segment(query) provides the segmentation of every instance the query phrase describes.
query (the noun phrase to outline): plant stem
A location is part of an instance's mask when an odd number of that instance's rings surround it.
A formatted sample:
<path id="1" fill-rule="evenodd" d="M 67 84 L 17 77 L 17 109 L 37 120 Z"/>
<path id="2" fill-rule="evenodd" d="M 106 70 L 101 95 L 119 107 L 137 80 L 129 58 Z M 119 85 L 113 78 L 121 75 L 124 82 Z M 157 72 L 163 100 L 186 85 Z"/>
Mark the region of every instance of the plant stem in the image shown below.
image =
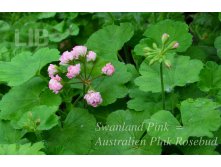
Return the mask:
<path id="1" fill-rule="evenodd" d="M 95 80 L 95 79 L 103 77 L 104 75 L 102 75 L 102 74 L 98 76 L 91 79 L 91 81 Z"/>
<path id="2" fill-rule="evenodd" d="M 79 82 L 66 82 L 69 84 L 75 84 L 84 83 L 81 81 Z"/>
<path id="3" fill-rule="evenodd" d="M 83 97 L 86 93 L 86 86 L 84 82 L 83 85 Z M 86 101 L 84 99 L 84 108 L 86 108 Z"/>
<path id="4" fill-rule="evenodd" d="M 93 61 L 93 65 L 89 74 L 87 78 L 87 80 L 91 78 L 90 77 L 93 71 L 94 67 L 96 63 L 94 62 Z"/>
<path id="5" fill-rule="evenodd" d="M 160 72 L 161 86 L 162 100 L 162 105 L 164 111 L 165 109 L 165 93 L 164 86 L 163 73 L 163 64 L 161 61 L 160 66 Z"/>
<path id="6" fill-rule="evenodd" d="M 130 63 L 130 59 L 128 53 L 127 47 L 125 46 L 123 47 L 126 60 L 126 63 Z"/>
<path id="7" fill-rule="evenodd" d="M 87 78 L 86 73 L 87 75 L 86 70 L 86 63 L 87 65 L 86 61 L 86 57 L 85 56 L 84 63 L 84 77 L 85 81 Z"/>
<path id="8" fill-rule="evenodd" d="M 120 61 L 125 63 L 123 59 L 119 53 L 117 55 L 120 60 Z"/>
<path id="9" fill-rule="evenodd" d="M 164 111 L 165 109 L 165 93 L 164 88 L 163 73 L 163 64 L 161 61 L 160 66 L 160 74 L 161 84 L 162 98 L 162 107 Z M 146 129 L 145 131 L 142 135 L 140 139 L 140 143 L 141 141 L 147 133 Z"/>
<path id="10" fill-rule="evenodd" d="M 75 101 L 74 100 L 73 106 L 75 106 L 77 102 L 81 99 L 82 95 L 79 95 Z"/>

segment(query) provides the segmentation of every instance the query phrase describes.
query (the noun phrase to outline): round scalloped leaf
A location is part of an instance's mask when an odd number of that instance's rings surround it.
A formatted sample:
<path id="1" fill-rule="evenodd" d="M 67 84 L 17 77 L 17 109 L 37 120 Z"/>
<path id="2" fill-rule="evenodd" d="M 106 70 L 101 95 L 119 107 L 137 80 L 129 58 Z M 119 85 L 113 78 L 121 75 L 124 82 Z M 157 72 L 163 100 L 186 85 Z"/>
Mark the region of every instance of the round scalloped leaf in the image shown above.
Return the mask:
<path id="1" fill-rule="evenodd" d="M 136 111 L 145 111 L 151 113 L 153 113 L 161 109 L 162 105 L 161 102 L 159 102 L 161 98 L 161 95 L 159 94 L 155 94 L 147 93 L 142 91 L 137 88 L 133 88 L 135 89 L 130 89 L 130 91 L 129 95 L 132 99 L 127 102 L 127 107 Z"/>
<path id="2" fill-rule="evenodd" d="M 0 144 L 10 144 L 17 143 L 23 136 L 25 134 L 24 131 L 15 129 L 12 127 L 9 121 L 6 121 L 0 120 Z"/>
<path id="3" fill-rule="evenodd" d="M 204 136 L 213 137 L 213 133 L 212 132 L 216 131 L 220 127 L 221 123 L 220 111 L 217 109 L 221 106 L 209 99 L 206 99 L 200 98 L 195 100 L 191 99 L 186 100 L 181 103 L 181 109 L 180 107 L 183 126 L 189 129 L 189 133 L 187 133 L 191 136 L 195 136 L 199 137 Z"/>
<path id="4" fill-rule="evenodd" d="M 117 56 L 118 52 L 123 46 L 125 43 L 131 39 L 134 33 L 133 27 L 132 24 L 128 23 L 123 23 L 119 25 L 121 26 L 113 25 L 107 26 L 102 29 L 98 30 L 98 31 L 91 35 L 86 44 L 86 45 L 89 49 L 94 51 L 101 57 L 106 59 L 107 60 L 118 60 Z"/>
<path id="5" fill-rule="evenodd" d="M 201 138 L 198 138 L 196 139 L 188 142 L 189 145 L 185 145 L 179 148 L 182 150 L 182 151 L 184 155 L 219 155 L 219 154 L 216 150 L 216 146 L 212 144 L 216 144 L 215 143 L 215 140 L 213 139 L 204 138 L 200 139 Z M 208 145 L 204 144 L 203 146 L 203 142 L 206 143 L 206 142 L 211 143 L 211 145 Z M 194 143 L 194 142 L 198 144 L 198 145 L 191 144 L 190 142 Z M 201 139 L 201 142 L 202 141 L 200 146 L 199 144 Z"/>
<path id="6" fill-rule="evenodd" d="M 131 154 L 161 154 L 161 147 L 158 145 L 150 145 L 150 138 L 146 135 L 141 141 L 140 139 L 145 130 L 143 124 L 143 120 L 150 117 L 148 112 L 139 112 L 119 110 L 112 113 L 108 117 L 106 126 L 99 127 L 99 122 L 97 125 L 95 135 L 92 146 L 93 146 L 92 150 L 90 154 L 111 154 L 111 155 L 115 154 L 119 155 L 126 154 L 126 155 Z M 140 142 L 140 145 L 137 143 Z"/>
<path id="7" fill-rule="evenodd" d="M 6 22 L 2 20 L 0 20 L 0 33 L 4 33 L 10 30 L 10 25 Z"/>
<path id="8" fill-rule="evenodd" d="M 91 142 L 94 136 L 95 132 L 95 127 L 96 123 L 95 119 L 93 115 L 89 114 L 87 110 L 79 108 L 74 108 L 73 110 L 69 112 L 64 123 L 63 127 L 56 127 L 52 129 L 47 137 L 47 141 L 46 142 L 47 148 L 46 152 L 50 154 L 60 154 L 64 155 L 69 154 L 88 154 L 89 151 L 91 147 Z"/>
<path id="9" fill-rule="evenodd" d="M 201 137 L 206 136 L 212 138 L 214 131 L 218 130 L 221 124 L 221 120 L 220 113 L 218 109 L 218 104 L 208 99 L 201 98 L 196 100 L 190 99 L 186 100 L 182 102 L 180 108 L 181 112 L 182 126 L 180 123 L 169 111 L 162 110 L 153 115 L 152 115 L 151 119 L 145 120 L 146 126 L 148 132 L 151 136 L 166 142 L 166 143 L 179 145 L 177 144 L 187 141 L 188 138 L 192 136 L 197 137 Z"/>
<path id="10" fill-rule="evenodd" d="M 61 102 L 61 99 L 59 95 L 56 95 L 49 91 L 44 89 L 47 87 L 46 83 L 40 78 L 36 77 L 25 83 L 19 86 L 14 87 L 6 94 L 5 94 L 0 102 L 0 110 L 1 110 L 0 114 L 0 118 L 6 120 L 17 120 L 25 113 L 29 111 L 34 107 L 40 105 L 55 106 L 59 106 Z"/>
<path id="11" fill-rule="evenodd" d="M 23 145 L 19 144 L 0 144 L 0 155 L 45 155 L 43 154 L 45 153 L 40 150 L 44 148 L 44 143 L 42 142 L 37 142 L 39 143 L 30 144 L 32 143 L 21 144 Z"/>
<path id="12" fill-rule="evenodd" d="M 164 66 L 163 65 L 163 69 L 164 75 L 163 74 L 165 89 L 168 93 L 169 92 L 176 86 L 184 86 L 187 84 L 197 82 L 199 79 L 199 74 L 201 70 L 203 67 L 203 63 L 199 60 L 190 60 L 190 57 L 186 56 L 180 56 L 168 55 L 168 60 L 170 60 L 172 65 L 171 69 Z M 153 93 L 161 92 L 160 71 L 160 65 L 156 63 L 155 64 L 150 66 L 145 60 L 141 65 L 139 71 L 141 75 L 141 76 L 136 79 L 135 78 L 135 83 L 142 91 L 149 92 L 155 92 Z"/>
<path id="13" fill-rule="evenodd" d="M 203 91 L 206 92 L 213 90 L 217 90 L 221 89 L 221 66 L 214 62 L 210 61 L 211 62 L 207 62 L 205 67 L 204 68 L 200 73 L 200 81 L 198 83 L 199 88 Z"/>
<path id="14" fill-rule="evenodd" d="M 55 106 L 50 106 L 40 105 L 42 106 L 37 106 L 33 108 L 29 111 L 28 112 L 23 114 L 23 115 L 17 123 L 16 121 L 16 128 L 21 129 L 26 129 L 29 131 L 35 131 L 39 130 L 40 131 L 44 130 L 48 130 L 57 125 L 58 123 L 58 116 L 54 113 L 56 112 L 58 108 Z"/>
<path id="15" fill-rule="evenodd" d="M 11 62 L 0 62 L 0 73 L 1 73 L 0 77 L 0 81 L 7 82 L 9 86 L 15 86 L 20 85 L 25 82 L 27 81 L 37 74 L 41 69 L 43 67 L 47 64 L 53 61 L 57 61 L 59 58 L 59 53 L 57 49 L 41 48 L 43 49 L 40 49 L 31 56 L 31 52 L 24 52 L 18 55 L 11 60 Z"/>
<path id="16" fill-rule="evenodd" d="M 161 101 L 162 97 L 160 96 L 163 96 L 159 93 L 154 94 L 149 92 L 144 92 L 138 89 L 139 88 L 133 88 L 135 89 L 130 89 L 129 97 L 132 99 L 127 102 L 127 107 L 136 111 L 143 111 L 148 112 L 151 116 L 154 112 L 155 113 L 161 109 L 162 109 L 162 103 Z M 173 109 L 175 108 L 177 103 L 178 103 L 178 95 L 174 94 L 170 94 L 166 99 L 166 108 Z"/>
<path id="17" fill-rule="evenodd" d="M 221 36 L 218 36 L 215 40 L 214 45 L 217 50 L 217 54 L 219 57 L 220 59 L 221 57 Z"/>
<path id="18" fill-rule="evenodd" d="M 115 61 L 116 62 L 112 62 L 115 68 L 115 73 L 111 76 L 105 76 L 94 80 L 93 84 L 93 88 L 95 88 L 95 90 L 101 93 L 103 100 L 102 106 L 103 105 L 105 106 L 113 103 L 119 98 L 122 98 L 126 96 L 128 93 L 128 89 L 125 85 L 131 78 L 131 73 L 127 71 L 127 66 L 123 63 Z M 101 68 L 98 68 L 101 74 Z"/>
<path id="19" fill-rule="evenodd" d="M 183 22 L 176 21 L 170 20 L 166 20 L 159 22 L 156 24 L 149 26 L 143 35 L 151 39 L 160 46 L 161 44 L 161 38 L 164 33 L 166 33 L 170 35 L 168 43 L 173 42 L 171 41 L 176 41 L 179 43 L 179 47 L 175 50 L 178 52 L 184 52 L 192 43 L 192 36 L 189 32 L 188 33 L 189 29 L 188 25 Z"/>

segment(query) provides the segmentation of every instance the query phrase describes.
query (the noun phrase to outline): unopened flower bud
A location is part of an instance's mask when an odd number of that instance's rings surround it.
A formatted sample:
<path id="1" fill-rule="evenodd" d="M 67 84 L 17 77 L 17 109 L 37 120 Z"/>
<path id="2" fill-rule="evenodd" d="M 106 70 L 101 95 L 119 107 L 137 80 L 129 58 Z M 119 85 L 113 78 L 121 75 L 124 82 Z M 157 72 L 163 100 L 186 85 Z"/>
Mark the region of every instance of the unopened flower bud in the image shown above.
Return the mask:
<path id="1" fill-rule="evenodd" d="M 32 112 L 28 112 L 28 117 L 31 119 L 33 116 Z"/>
<path id="2" fill-rule="evenodd" d="M 172 66 L 170 61 L 169 60 L 165 60 L 164 62 L 166 66 L 166 67 L 171 68 L 171 66 Z"/>
<path id="3" fill-rule="evenodd" d="M 38 118 L 35 123 L 36 123 L 37 126 L 39 126 L 41 121 L 40 122 L 40 118 Z"/>
<path id="4" fill-rule="evenodd" d="M 176 41 L 172 41 L 174 42 L 170 43 L 169 47 L 168 45 L 169 49 L 175 49 L 179 47 L 179 43 Z"/>
<path id="5" fill-rule="evenodd" d="M 152 51 L 152 49 L 148 47 L 146 47 L 142 50 L 144 50 L 144 52 L 148 52 Z"/>
<path id="6" fill-rule="evenodd" d="M 164 44 L 168 41 L 169 37 L 170 36 L 166 33 L 164 33 L 161 38 L 163 44 Z"/>
<path id="7" fill-rule="evenodd" d="M 157 44 L 156 43 L 152 43 L 154 44 L 152 45 L 154 49 L 158 49 Z"/>
<path id="8" fill-rule="evenodd" d="M 179 47 L 179 43 L 177 41 L 175 44 L 174 42 L 173 48 L 175 49 Z"/>

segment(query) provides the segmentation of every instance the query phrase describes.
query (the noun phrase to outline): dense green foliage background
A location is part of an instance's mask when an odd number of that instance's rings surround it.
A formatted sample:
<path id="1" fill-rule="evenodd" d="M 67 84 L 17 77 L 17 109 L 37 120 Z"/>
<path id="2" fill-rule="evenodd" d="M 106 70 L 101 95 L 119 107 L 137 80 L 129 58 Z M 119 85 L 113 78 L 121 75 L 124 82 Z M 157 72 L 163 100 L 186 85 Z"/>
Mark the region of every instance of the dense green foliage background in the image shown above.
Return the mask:
<path id="1" fill-rule="evenodd" d="M 221 93 L 221 15 L 217 13 L 0 13 L 0 149 L 0 154 L 221 154 L 221 148 L 221 119 L 220 115 Z M 78 87 L 68 87 L 68 92 L 55 95 L 48 88 L 48 81 L 47 68 L 49 63 L 57 63 L 62 52 L 69 50 L 76 45 L 85 45 L 96 52 L 98 57 L 113 63 L 117 72 L 111 77 L 101 81 L 97 89 L 102 95 L 104 102 L 97 108 L 88 107 L 84 110 L 82 101 L 76 104 L 74 103 L 82 88 Z M 168 33 L 171 40 L 177 40 L 181 46 L 167 57 L 172 63 L 171 69 L 164 67 L 164 73 L 166 96 L 166 111 L 162 110 L 161 93 L 159 74 L 159 64 L 149 65 L 144 57 L 143 47 L 152 45 L 153 41 L 159 46 L 162 33 Z M 152 128 L 145 128 L 141 131 L 107 131 L 96 131 L 98 121 L 101 126 L 122 125 L 142 125 L 143 122 L 161 124 L 166 122 L 170 125 L 168 131 L 156 131 Z M 137 140 L 144 139 L 149 142 L 153 136 L 165 142 L 169 136 L 171 140 L 171 145 L 164 144 L 160 145 L 156 144 L 152 145 L 125 146 L 119 145 L 100 146 L 96 144 L 99 138 L 106 140 L 122 140 L 132 138 Z M 217 139 L 218 145 L 211 145 L 193 146 L 176 144 L 176 137 L 181 137 L 187 141 L 196 141 L 200 139 L 210 140 Z M 182 126 L 182 131 L 176 128 Z"/>

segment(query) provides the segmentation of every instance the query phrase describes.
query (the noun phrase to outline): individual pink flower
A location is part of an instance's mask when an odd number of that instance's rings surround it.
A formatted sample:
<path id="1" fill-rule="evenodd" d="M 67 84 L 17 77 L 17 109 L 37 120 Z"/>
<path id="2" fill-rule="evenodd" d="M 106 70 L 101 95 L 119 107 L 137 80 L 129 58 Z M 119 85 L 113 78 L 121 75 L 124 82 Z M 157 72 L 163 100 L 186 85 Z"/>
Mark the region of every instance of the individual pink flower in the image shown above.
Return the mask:
<path id="1" fill-rule="evenodd" d="M 72 50 L 71 53 L 73 57 L 73 59 L 77 60 L 78 58 L 79 60 L 79 56 L 80 56 L 76 49 L 74 50 Z"/>
<path id="2" fill-rule="evenodd" d="M 87 102 L 87 104 L 93 106 L 93 107 L 97 107 L 98 105 L 102 103 L 102 101 L 103 101 L 101 96 L 100 93 L 101 92 L 96 92 L 92 90 L 89 90 L 85 96 L 84 97 L 84 98 Z"/>
<path id="3" fill-rule="evenodd" d="M 87 59 L 87 62 L 91 61 L 95 61 L 96 57 L 96 53 L 92 51 L 89 51 L 87 57 L 86 55 Z"/>
<path id="4" fill-rule="evenodd" d="M 63 87 L 63 85 L 59 82 L 61 81 L 61 77 L 57 75 L 56 76 L 51 78 L 49 82 L 49 89 L 51 90 L 56 94 L 60 93 L 59 92 Z"/>
<path id="5" fill-rule="evenodd" d="M 106 64 L 102 69 L 102 73 L 108 76 L 114 75 L 112 74 L 116 71 L 115 70 L 114 66 L 110 63 Z"/>
<path id="6" fill-rule="evenodd" d="M 73 60 L 74 59 L 73 55 L 74 54 L 68 51 L 65 51 L 61 56 L 59 60 L 60 60 L 60 64 L 63 65 L 65 65 L 69 63 L 69 61 Z"/>
<path id="7" fill-rule="evenodd" d="M 83 46 L 75 46 L 72 51 L 72 53 L 74 56 L 74 58 L 75 56 L 78 60 L 79 56 L 85 56 L 87 52 L 87 47 Z"/>
<path id="8" fill-rule="evenodd" d="M 52 64 L 50 64 L 48 68 L 48 73 L 50 78 L 54 77 L 55 73 L 56 75 L 58 71 L 57 69 L 57 66 Z"/>
<path id="9" fill-rule="evenodd" d="M 71 79 L 75 77 L 80 74 L 80 69 L 81 71 L 80 66 L 80 64 L 75 64 L 77 65 L 72 65 L 68 67 L 68 73 L 65 75 L 70 79 Z"/>

